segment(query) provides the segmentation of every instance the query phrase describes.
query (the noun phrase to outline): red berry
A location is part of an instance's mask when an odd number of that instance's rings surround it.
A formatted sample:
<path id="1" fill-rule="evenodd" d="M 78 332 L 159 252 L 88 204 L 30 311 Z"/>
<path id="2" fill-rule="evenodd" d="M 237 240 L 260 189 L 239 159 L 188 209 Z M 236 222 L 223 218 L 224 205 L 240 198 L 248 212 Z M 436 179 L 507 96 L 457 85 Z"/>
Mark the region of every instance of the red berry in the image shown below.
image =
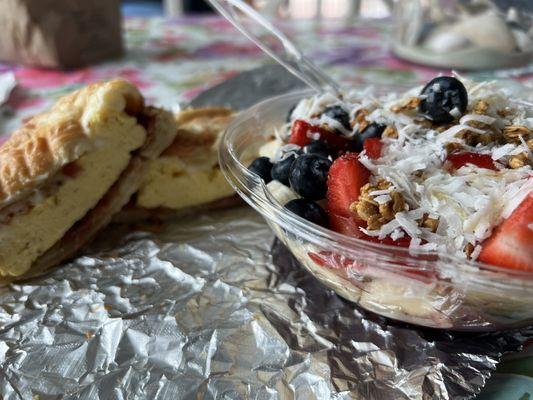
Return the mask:
<path id="1" fill-rule="evenodd" d="M 478 258 L 478 260 L 486 263 L 517 270 L 533 271 L 533 194 L 530 194 L 500 226 L 496 228 L 491 237 L 482 244 L 482 250 Z"/>
<path id="2" fill-rule="evenodd" d="M 313 141 L 314 134 L 318 133 L 320 137 L 317 139 L 329 144 L 333 148 L 338 151 L 350 149 L 353 145 L 353 143 L 350 139 L 340 135 L 330 130 L 324 126 L 320 126 L 312 125 L 305 121 L 301 120 L 295 120 L 292 126 L 289 143 L 298 145 L 302 147 L 308 145 Z"/>
<path id="3" fill-rule="evenodd" d="M 467 164 L 472 164 L 478 167 L 497 171 L 498 170 L 492 159 L 490 155 L 486 154 L 482 154 L 469 152 L 462 152 L 460 153 L 453 153 L 448 155 L 447 161 L 452 165 L 453 169 L 458 169 Z"/>
<path id="4" fill-rule="evenodd" d="M 358 236 L 358 226 L 365 222 L 356 220 L 354 213 L 350 211 L 350 205 L 359 199 L 361 187 L 368 183 L 371 173 L 358 161 L 358 154 L 354 153 L 347 153 L 336 160 L 332 165 L 329 172 L 327 186 L 328 184 L 327 198 L 328 202 L 327 206 L 330 219 L 330 226 L 337 231 L 343 233 L 348 234 L 351 232 L 353 236 Z"/>
<path id="5" fill-rule="evenodd" d="M 383 144 L 383 143 L 380 138 L 369 138 L 364 141 L 363 146 L 366 153 L 370 159 L 376 159 L 380 158 L 382 150 Z"/>

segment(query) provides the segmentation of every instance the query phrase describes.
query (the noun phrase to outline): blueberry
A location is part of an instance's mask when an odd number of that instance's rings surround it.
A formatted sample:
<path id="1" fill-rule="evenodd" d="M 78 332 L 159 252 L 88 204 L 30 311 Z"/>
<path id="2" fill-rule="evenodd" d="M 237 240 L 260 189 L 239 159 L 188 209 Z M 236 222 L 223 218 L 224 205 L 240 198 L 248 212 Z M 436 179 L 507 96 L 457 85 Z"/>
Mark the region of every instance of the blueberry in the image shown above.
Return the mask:
<path id="1" fill-rule="evenodd" d="M 306 199 L 299 198 L 289 201 L 284 207 L 290 211 L 307 220 L 320 226 L 327 227 L 328 222 L 328 218 L 326 213 L 323 208 L 314 202 Z"/>
<path id="2" fill-rule="evenodd" d="M 292 164 L 296 159 L 295 154 L 290 154 L 283 159 L 274 164 L 271 171 L 271 178 L 280 182 L 286 186 L 290 186 L 289 180 L 289 176 Z"/>
<path id="3" fill-rule="evenodd" d="M 315 140 L 309 144 L 304 147 L 304 153 L 307 154 L 316 154 L 326 158 L 333 155 L 334 152 L 332 150 L 328 145 L 327 143 L 323 141 Z"/>
<path id="4" fill-rule="evenodd" d="M 354 138 L 355 146 L 354 150 L 357 152 L 363 151 L 363 145 L 365 140 L 371 138 L 381 138 L 381 136 L 386 127 L 387 126 L 376 123 L 371 123 L 361 132 L 355 135 Z"/>
<path id="5" fill-rule="evenodd" d="M 297 158 L 292 165 L 289 177 L 290 187 L 302 197 L 314 200 L 318 200 L 325 197 L 327 190 L 327 179 L 329 170 L 332 163 L 330 160 L 315 154 L 307 154 Z"/>
<path id="6" fill-rule="evenodd" d="M 249 166 L 248 169 L 252 172 L 258 175 L 267 183 L 268 183 L 272 180 L 271 175 L 271 170 L 273 166 L 268 157 L 259 157 L 252 162 Z"/>
<path id="7" fill-rule="evenodd" d="M 345 109 L 338 105 L 334 106 L 327 107 L 323 112 L 323 114 L 330 118 L 336 120 L 342 124 L 346 129 L 350 131 L 352 130 L 350 122 L 350 118 L 349 114 Z"/>
<path id="8" fill-rule="evenodd" d="M 466 110 L 468 102 L 468 94 L 463 84 L 457 79 L 453 77 L 437 77 L 429 82 L 423 89 L 421 93 L 424 97 L 421 101 L 418 108 L 420 112 L 428 119 L 438 123 L 451 123 L 455 118 L 450 112 L 456 108 L 462 115 Z"/>

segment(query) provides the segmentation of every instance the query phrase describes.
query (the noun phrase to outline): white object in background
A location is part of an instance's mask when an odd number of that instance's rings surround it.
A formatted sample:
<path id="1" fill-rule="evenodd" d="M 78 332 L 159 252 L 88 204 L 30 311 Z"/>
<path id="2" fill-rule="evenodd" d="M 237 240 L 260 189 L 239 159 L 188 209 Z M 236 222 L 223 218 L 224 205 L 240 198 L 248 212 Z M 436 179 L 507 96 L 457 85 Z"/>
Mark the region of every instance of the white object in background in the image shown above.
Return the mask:
<path id="1" fill-rule="evenodd" d="M 514 29 L 513 28 L 513 32 L 518 48 L 523 52 L 533 52 L 533 41 L 531 38 L 533 35 L 520 30 Z"/>
<path id="2" fill-rule="evenodd" d="M 424 43 L 424 47 L 433 52 L 442 54 L 466 48 L 472 45 L 468 38 L 461 34 L 456 32 L 450 31 L 448 27 L 441 28 L 438 28 L 428 36 Z"/>
<path id="3" fill-rule="evenodd" d="M 512 32 L 503 18 L 493 10 L 489 10 L 479 15 L 465 16 L 462 20 L 455 24 L 447 27 L 441 27 L 451 32 L 457 33 L 462 35 L 476 45 L 482 48 L 487 48 L 506 53 L 515 51 L 516 47 L 516 41 Z"/>
<path id="4" fill-rule="evenodd" d="M 184 13 L 183 3 L 182 0 L 164 0 L 164 7 L 165 15 L 171 17 L 182 16 Z"/>
<path id="5" fill-rule="evenodd" d="M 505 16 L 487 1 L 484 10 L 475 2 L 467 3 L 460 0 L 397 0 L 395 9 L 396 27 L 393 45 L 395 54 L 410 61 L 436 67 L 469 70 L 529 67 L 533 58 L 531 38 L 533 33 L 527 19 L 516 10 L 506 17 L 514 24 L 507 23 Z"/>
<path id="6" fill-rule="evenodd" d="M 253 3 L 254 7 L 258 9 L 262 13 L 269 16 L 273 17 L 277 16 L 279 11 L 283 6 L 285 2 L 284 0 L 254 0 Z"/>
<path id="7" fill-rule="evenodd" d="M 16 77 L 13 72 L 9 72 L 0 75 L 0 106 L 6 103 L 10 95 L 13 90 L 17 85 Z"/>

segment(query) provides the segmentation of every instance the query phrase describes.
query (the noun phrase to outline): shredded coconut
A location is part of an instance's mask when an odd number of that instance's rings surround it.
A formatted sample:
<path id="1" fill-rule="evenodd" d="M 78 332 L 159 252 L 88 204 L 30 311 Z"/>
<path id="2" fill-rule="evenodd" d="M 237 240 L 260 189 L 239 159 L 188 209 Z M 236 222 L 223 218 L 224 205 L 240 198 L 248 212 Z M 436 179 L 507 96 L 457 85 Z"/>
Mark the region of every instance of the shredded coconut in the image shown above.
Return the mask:
<path id="1" fill-rule="evenodd" d="M 377 196 L 386 195 L 390 193 L 395 189 L 394 186 L 390 186 L 389 188 L 382 190 L 376 190 L 369 193 L 370 196 Z"/>
<path id="2" fill-rule="evenodd" d="M 451 110 L 450 111 L 450 116 L 451 114 L 454 118 L 458 118 L 461 117 L 462 114 L 460 110 L 456 107 L 455 107 Z"/>
<path id="3" fill-rule="evenodd" d="M 385 204 L 392 200 L 391 196 L 387 194 L 385 194 L 383 195 L 377 196 L 373 199 L 379 204 Z"/>
<path id="4" fill-rule="evenodd" d="M 459 121 L 460 125 L 464 125 L 471 121 L 480 122 L 484 124 L 491 125 L 496 121 L 496 118 L 490 117 L 492 116 L 473 114 L 465 114 Z"/>
<path id="5" fill-rule="evenodd" d="M 478 257 L 481 252 L 482 248 L 482 246 L 478 245 L 476 245 L 473 250 L 470 256 L 471 259 L 473 260 L 477 260 Z"/>
<path id="6" fill-rule="evenodd" d="M 492 152 L 492 159 L 494 160 L 498 160 L 505 156 L 510 155 L 518 148 L 515 144 L 506 144 L 506 145 L 499 147 L 494 147 L 494 148 Z"/>
<path id="7" fill-rule="evenodd" d="M 496 82 L 473 83 L 460 77 L 465 85 L 469 98 L 469 105 L 464 115 L 456 108 L 450 113 L 460 120 L 442 132 L 432 123 L 413 113 L 394 113 L 390 108 L 419 96 L 420 88 L 416 88 L 400 96 L 390 93 L 380 98 L 375 96 L 372 88 L 351 92 L 345 95 L 342 103 L 331 95 L 325 94 L 302 100 L 293 113 L 294 117 L 327 125 L 348 137 L 358 130 L 357 124 L 350 133 L 339 122 L 319 114 L 328 106 L 341 105 L 349 112 L 353 123 L 356 111 L 363 108 L 369 113 L 364 118 L 368 123 L 376 122 L 395 129 L 398 137 L 384 137 L 381 157 L 371 160 L 365 152 L 360 154 L 359 160 L 371 173 L 370 183 L 374 184 L 379 179 L 384 179 L 393 184 L 389 188 L 368 193 L 378 205 L 386 204 L 391 201 L 391 192 L 398 191 L 406 201 L 406 209 L 395 214 L 393 219 L 374 230 L 359 228 L 367 235 L 381 239 L 388 237 L 396 240 L 407 235 L 411 238 L 410 250 L 438 251 L 466 258 L 464 250 L 466 245 L 474 246 L 470 256 L 474 261 L 482 250 L 481 244 L 504 219 L 509 217 L 528 194 L 533 192 L 533 172 L 530 164 L 514 169 L 506 168 L 510 157 L 526 152 L 533 158 L 525 139 L 521 137 L 519 143 L 500 143 L 496 134 L 507 126 L 523 126 L 533 130 L 533 114 L 531 106 L 519 101 Z M 463 151 L 487 154 L 497 163 L 498 171 L 480 168 L 470 163 L 454 171 L 448 170 L 445 164 L 449 151 Z M 470 135 L 491 135 L 495 138 L 481 143 L 465 141 L 464 137 Z M 432 230 L 422 224 L 427 217 L 439 222 Z M 473 107 L 480 101 L 488 105 L 481 114 L 477 114 Z M 441 91 L 440 85 L 436 84 L 432 90 Z M 527 226 L 533 230 L 533 223 Z"/>

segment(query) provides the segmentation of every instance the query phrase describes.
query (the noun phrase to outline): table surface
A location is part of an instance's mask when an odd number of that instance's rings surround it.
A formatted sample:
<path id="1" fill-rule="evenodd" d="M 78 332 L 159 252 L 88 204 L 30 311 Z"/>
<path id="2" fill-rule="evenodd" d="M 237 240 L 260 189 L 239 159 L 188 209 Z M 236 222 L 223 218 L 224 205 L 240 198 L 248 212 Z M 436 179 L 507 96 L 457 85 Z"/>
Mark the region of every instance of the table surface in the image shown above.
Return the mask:
<path id="1" fill-rule="evenodd" d="M 2 111 L 0 122 L 0 132 L 5 137 L 25 119 L 46 108 L 58 97 L 89 82 L 120 76 L 128 79 L 140 87 L 149 102 L 172 109 L 209 87 L 216 84 L 241 71 L 255 67 L 269 61 L 264 54 L 239 34 L 226 21 L 213 17 L 190 17 L 182 19 L 151 18 L 127 18 L 124 24 L 127 47 L 127 55 L 122 59 L 96 66 L 68 72 L 62 72 L 25 67 L 0 65 L 0 73 L 11 71 L 15 73 L 19 85 Z M 312 60 L 324 66 L 329 74 L 347 86 L 359 83 L 374 83 L 409 84 L 425 82 L 440 72 L 445 72 L 408 63 L 395 58 L 388 49 L 390 23 L 381 21 L 343 25 L 333 22 L 302 22 L 283 25 L 285 32 L 290 35 Z M 526 400 L 533 396 L 533 345 L 528 350 L 513 356 L 501 364 L 485 390 L 478 398 L 482 400 Z M 468 75 L 478 79 L 508 75 L 508 71 L 504 73 L 482 72 Z M 533 72 L 515 78 L 533 85 Z"/>

